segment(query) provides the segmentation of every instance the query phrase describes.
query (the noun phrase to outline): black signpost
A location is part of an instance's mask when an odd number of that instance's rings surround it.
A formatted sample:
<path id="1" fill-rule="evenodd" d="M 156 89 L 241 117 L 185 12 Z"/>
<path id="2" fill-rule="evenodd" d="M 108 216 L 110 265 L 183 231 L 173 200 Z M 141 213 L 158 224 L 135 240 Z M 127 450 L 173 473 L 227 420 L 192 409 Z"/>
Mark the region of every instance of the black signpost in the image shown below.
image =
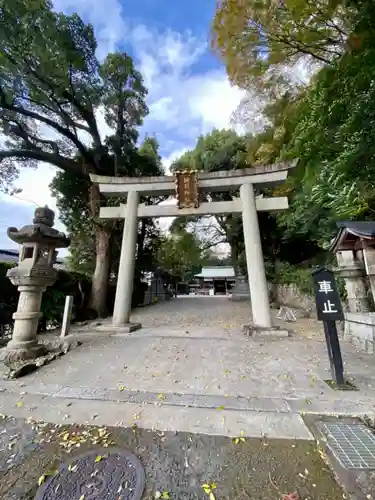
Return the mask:
<path id="1" fill-rule="evenodd" d="M 314 281 L 317 316 L 318 320 L 323 321 L 325 335 L 332 376 L 332 380 L 336 382 L 337 386 L 343 386 L 345 382 L 344 383 L 343 365 L 338 335 L 337 331 L 336 322 L 344 319 L 342 307 L 333 272 L 325 268 L 321 268 L 311 273 Z"/>

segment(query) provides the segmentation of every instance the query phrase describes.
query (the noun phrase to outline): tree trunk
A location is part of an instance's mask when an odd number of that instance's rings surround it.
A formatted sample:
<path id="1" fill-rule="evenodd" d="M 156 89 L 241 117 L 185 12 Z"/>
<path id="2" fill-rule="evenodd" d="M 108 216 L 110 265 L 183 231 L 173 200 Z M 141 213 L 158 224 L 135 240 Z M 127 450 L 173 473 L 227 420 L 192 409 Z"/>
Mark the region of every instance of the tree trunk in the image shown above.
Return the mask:
<path id="1" fill-rule="evenodd" d="M 95 270 L 92 279 L 92 285 L 89 304 L 89 308 L 94 310 L 100 318 L 107 315 L 107 297 L 111 258 L 110 243 L 112 232 L 110 228 L 100 225 L 95 225 L 95 237 L 96 255 Z M 98 215 L 100 207 L 100 194 L 99 187 L 95 184 L 91 184 L 89 194 L 89 198 L 90 210 L 94 220 Z"/>
<path id="2" fill-rule="evenodd" d="M 95 270 L 92 279 L 92 285 L 90 303 L 90 308 L 95 310 L 100 318 L 107 315 L 107 297 L 111 257 L 110 252 L 110 246 L 111 232 L 109 229 L 102 227 L 98 227 L 96 233 L 96 257 Z"/>
<path id="3" fill-rule="evenodd" d="M 238 268 L 238 250 L 236 245 L 231 241 L 229 243 L 231 251 L 231 258 L 233 269 L 234 267 L 234 269 L 236 277 L 239 271 Z"/>

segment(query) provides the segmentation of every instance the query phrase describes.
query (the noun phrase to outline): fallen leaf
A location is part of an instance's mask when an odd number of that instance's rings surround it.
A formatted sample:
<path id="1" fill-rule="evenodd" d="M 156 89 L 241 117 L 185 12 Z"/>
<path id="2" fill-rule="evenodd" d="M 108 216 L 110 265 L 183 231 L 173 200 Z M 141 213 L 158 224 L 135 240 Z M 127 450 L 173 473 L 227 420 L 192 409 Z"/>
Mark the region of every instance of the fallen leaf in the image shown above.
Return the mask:
<path id="1" fill-rule="evenodd" d="M 225 408 L 225 406 L 223 405 L 221 405 L 217 408 L 220 410 L 224 410 Z"/>
<path id="2" fill-rule="evenodd" d="M 39 477 L 38 481 L 38 485 L 41 486 L 45 481 L 46 477 L 47 476 L 43 475 Z"/>
<path id="3" fill-rule="evenodd" d="M 22 407 L 23 406 L 23 402 L 17 402 L 17 407 Z"/>
<path id="4" fill-rule="evenodd" d="M 119 391 L 124 391 L 125 390 L 125 386 L 121 385 L 119 387 Z"/>
<path id="5" fill-rule="evenodd" d="M 104 456 L 99 455 L 95 458 L 95 462 L 97 463 L 101 461 L 104 457 Z"/>

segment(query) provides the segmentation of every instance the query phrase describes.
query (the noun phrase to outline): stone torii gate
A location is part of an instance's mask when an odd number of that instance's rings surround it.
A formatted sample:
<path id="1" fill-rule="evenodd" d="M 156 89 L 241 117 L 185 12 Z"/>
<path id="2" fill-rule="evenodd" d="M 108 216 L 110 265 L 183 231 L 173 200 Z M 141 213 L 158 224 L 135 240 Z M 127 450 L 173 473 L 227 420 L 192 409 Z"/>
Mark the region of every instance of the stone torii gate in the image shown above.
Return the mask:
<path id="1" fill-rule="evenodd" d="M 91 181 L 99 186 L 100 193 L 108 197 L 126 197 L 128 202 L 117 207 L 100 207 L 100 219 L 125 219 L 112 324 L 113 328 L 120 328 L 124 331 L 132 331 L 142 326 L 129 323 L 130 319 L 137 237 L 138 218 L 153 218 L 181 216 L 196 216 L 233 213 L 242 213 L 247 266 L 253 321 L 255 327 L 272 328 L 269 298 L 258 220 L 257 211 L 280 211 L 288 208 L 288 199 L 284 197 L 256 197 L 254 193 L 254 184 L 258 187 L 268 187 L 280 184 L 286 180 L 289 171 L 295 164 L 282 163 L 266 166 L 260 166 L 248 169 L 212 172 L 178 172 L 173 176 L 147 177 L 114 177 L 90 175 Z M 230 201 L 206 202 L 199 204 L 199 193 L 233 191 L 240 190 L 240 198 L 235 197 Z M 177 195 L 178 206 L 140 204 L 140 196 L 173 195 Z"/>

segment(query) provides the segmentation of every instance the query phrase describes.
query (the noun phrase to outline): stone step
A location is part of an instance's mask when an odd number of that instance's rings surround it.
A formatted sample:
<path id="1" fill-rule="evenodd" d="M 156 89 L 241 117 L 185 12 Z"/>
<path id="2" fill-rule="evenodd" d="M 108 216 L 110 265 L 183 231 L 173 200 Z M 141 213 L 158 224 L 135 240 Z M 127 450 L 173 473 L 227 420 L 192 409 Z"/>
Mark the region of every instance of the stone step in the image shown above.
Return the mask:
<path id="1" fill-rule="evenodd" d="M 54 384 L 35 384 L 26 386 L 25 392 L 38 395 L 72 399 L 116 402 L 170 406 L 239 411 L 269 412 L 307 414 L 369 415 L 373 414 L 373 399 L 364 397 L 358 392 L 349 392 L 343 393 L 341 398 L 336 396 L 331 398 L 325 396 L 311 399 L 298 397 L 292 398 L 249 397 L 213 394 L 195 394 L 172 392 L 161 393 L 148 391 L 128 390 L 124 385 L 123 390 L 86 387 L 71 387 Z"/>
<path id="2" fill-rule="evenodd" d="M 278 439 L 295 439 L 312 440 L 313 437 L 300 415 L 290 413 L 247 411 L 222 410 L 205 408 L 191 408 L 158 404 L 141 404 L 107 401 L 71 399 L 31 394 L 22 395 L 4 392 L 1 399 L 0 412 L 18 418 L 29 418 L 35 421 L 42 421 L 54 424 L 76 424 L 80 425 L 89 424 L 99 426 L 121 426 L 126 427 L 135 425 L 142 428 L 164 431 L 188 432 L 237 437 L 242 433 L 248 437 Z"/>

